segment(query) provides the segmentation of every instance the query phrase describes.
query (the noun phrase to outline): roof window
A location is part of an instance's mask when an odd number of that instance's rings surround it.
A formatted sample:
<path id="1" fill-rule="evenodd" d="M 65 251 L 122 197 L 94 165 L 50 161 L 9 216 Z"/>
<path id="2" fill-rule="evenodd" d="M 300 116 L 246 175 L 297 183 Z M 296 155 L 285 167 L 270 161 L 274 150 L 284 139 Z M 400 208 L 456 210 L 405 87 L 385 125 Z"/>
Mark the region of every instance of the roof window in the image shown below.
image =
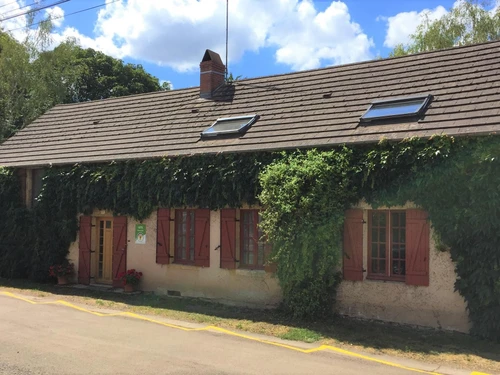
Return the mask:
<path id="1" fill-rule="evenodd" d="M 259 115 L 250 115 L 246 116 L 222 118 L 217 119 L 210 127 L 206 129 L 201 133 L 201 137 L 204 138 L 215 137 L 220 135 L 235 134 L 240 134 L 245 133 L 248 129 L 257 119 Z"/>
<path id="2" fill-rule="evenodd" d="M 404 117 L 420 116 L 426 109 L 432 98 L 431 94 L 426 96 L 415 96 L 403 98 L 378 100 L 372 102 L 367 111 L 361 116 L 360 121 L 364 122 L 368 122 L 385 119 Z"/>

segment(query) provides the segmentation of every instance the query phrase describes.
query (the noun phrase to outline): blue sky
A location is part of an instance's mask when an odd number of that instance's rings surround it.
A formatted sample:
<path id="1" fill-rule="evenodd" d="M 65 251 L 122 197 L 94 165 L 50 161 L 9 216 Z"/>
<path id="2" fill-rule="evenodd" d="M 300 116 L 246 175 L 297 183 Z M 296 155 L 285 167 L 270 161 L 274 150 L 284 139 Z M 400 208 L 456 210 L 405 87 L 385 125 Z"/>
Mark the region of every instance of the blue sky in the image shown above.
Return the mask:
<path id="1" fill-rule="evenodd" d="M 455 0 L 345 0 L 341 1 L 321 0 L 230 0 L 230 17 L 229 70 L 234 76 L 253 77 L 321 67 L 387 56 L 396 43 L 405 42 L 420 20 L 423 12 L 428 12 L 429 16 L 436 18 L 442 15 L 453 6 Z M 199 85 L 198 65 L 206 47 L 220 53 L 224 60 L 225 46 L 225 0 L 106 0 L 107 4 L 99 8 L 74 15 L 70 13 L 106 3 L 104 0 L 71 0 L 47 11 L 58 19 L 54 20 L 53 46 L 69 37 L 75 37 L 82 46 L 97 49 L 128 62 L 143 65 L 147 71 L 161 79 L 170 81 L 176 89 Z M 27 9 L 20 6 L 32 4 L 34 0 L 0 0 L 0 18 L 15 14 Z M 3 30 L 12 30 L 23 25 L 24 17 L 0 23 Z M 22 30 L 14 30 L 13 35 L 22 38 Z M 58 0 L 44 0 L 44 4 L 51 4 Z"/>

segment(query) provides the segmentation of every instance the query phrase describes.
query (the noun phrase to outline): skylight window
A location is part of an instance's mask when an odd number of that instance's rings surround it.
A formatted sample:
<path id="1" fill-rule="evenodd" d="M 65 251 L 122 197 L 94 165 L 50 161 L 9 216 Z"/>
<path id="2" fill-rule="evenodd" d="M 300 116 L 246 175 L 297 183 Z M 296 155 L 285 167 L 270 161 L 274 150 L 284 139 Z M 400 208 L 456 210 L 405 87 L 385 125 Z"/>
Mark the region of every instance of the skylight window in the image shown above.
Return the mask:
<path id="1" fill-rule="evenodd" d="M 201 134 L 202 138 L 215 137 L 220 135 L 235 134 L 241 134 L 247 131 L 248 128 L 257 120 L 258 116 L 256 115 L 245 116 L 224 118 L 218 118 L 210 127 L 204 130 Z"/>
<path id="2" fill-rule="evenodd" d="M 360 120 L 363 122 L 368 122 L 377 120 L 404 117 L 409 117 L 420 116 L 426 109 L 432 97 L 430 94 L 425 96 L 416 96 L 403 98 L 379 100 L 373 102 L 365 113 L 361 116 Z"/>

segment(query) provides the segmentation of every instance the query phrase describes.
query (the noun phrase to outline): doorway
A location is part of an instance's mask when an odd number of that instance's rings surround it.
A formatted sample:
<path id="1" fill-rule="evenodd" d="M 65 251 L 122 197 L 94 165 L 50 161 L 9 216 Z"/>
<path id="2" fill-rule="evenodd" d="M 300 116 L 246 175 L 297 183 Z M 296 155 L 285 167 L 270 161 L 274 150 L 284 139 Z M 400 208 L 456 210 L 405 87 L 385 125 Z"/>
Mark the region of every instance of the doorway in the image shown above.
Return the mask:
<path id="1" fill-rule="evenodd" d="M 96 272 L 95 277 L 95 283 L 112 284 L 113 280 L 112 266 L 113 244 L 113 218 L 104 217 L 102 218 L 97 218 L 96 223 L 97 229 L 95 267 Z"/>

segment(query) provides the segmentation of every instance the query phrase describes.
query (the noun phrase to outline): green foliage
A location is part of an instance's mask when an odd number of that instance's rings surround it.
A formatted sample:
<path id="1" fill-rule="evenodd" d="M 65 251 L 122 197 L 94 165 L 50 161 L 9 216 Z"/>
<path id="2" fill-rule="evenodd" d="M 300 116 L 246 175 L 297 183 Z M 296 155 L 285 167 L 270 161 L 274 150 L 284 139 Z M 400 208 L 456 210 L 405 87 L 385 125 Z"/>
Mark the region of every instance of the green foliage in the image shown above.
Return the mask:
<path id="1" fill-rule="evenodd" d="M 277 273 L 284 294 L 284 306 L 297 318 L 320 318 L 330 314 L 335 300 L 335 289 L 340 280 L 338 272 L 341 265 L 341 229 L 343 224 L 344 208 L 355 201 L 356 195 L 349 185 L 349 166 L 352 152 L 346 148 L 337 150 L 324 152 L 314 150 L 303 153 L 299 152 L 277 161 L 269 166 L 259 177 L 263 190 L 259 199 L 266 208 L 263 214 L 262 228 L 269 236 L 274 248 L 272 260 L 278 264 Z"/>
<path id="2" fill-rule="evenodd" d="M 154 77 L 145 71 L 142 65 L 125 64 L 122 60 L 116 59 L 101 52 L 90 49 L 83 49 L 77 46 L 73 46 L 73 52 L 75 59 L 74 67 L 79 73 L 71 90 L 67 91 L 67 95 L 64 102 L 68 103 L 102 99 L 165 90 L 171 89 L 167 84 L 160 85 L 158 78 Z M 54 50 L 54 54 L 58 54 L 59 50 L 67 47 L 67 43 L 63 43 Z"/>
<path id="3" fill-rule="evenodd" d="M 412 201 L 429 212 L 436 238 L 442 249 L 448 249 L 456 265 L 457 279 L 456 288 L 467 302 L 474 333 L 482 337 L 500 341 L 500 206 L 500 139 L 496 137 L 456 140 L 449 137 L 434 137 L 427 140 L 413 138 L 398 142 L 382 142 L 376 145 L 359 145 L 332 149 L 274 153 L 239 154 L 183 157 L 93 165 L 51 168 L 44 179 L 43 188 L 33 211 L 22 208 L 16 177 L 11 170 L 0 169 L 0 277 L 27 277 L 37 280 L 46 280 L 48 267 L 63 261 L 77 231 L 76 215 L 101 208 L 142 220 L 158 207 L 197 206 L 216 209 L 257 203 L 257 198 L 264 207 L 262 227 L 273 243 L 272 261 L 278 263 L 277 275 L 284 294 L 284 308 L 295 318 L 314 320 L 332 313 L 342 260 L 342 229 L 345 209 L 364 198 L 375 207 L 379 205 L 393 206 Z"/>
<path id="4" fill-rule="evenodd" d="M 121 61 L 91 49 L 82 49 L 73 41 L 69 40 L 61 44 L 52 51 L 45 50 L 49 44 L 50 24 L 21 44 L 8 34 L 0 32 L 0 142 L 31 122 L 56 104 L 95 100 L 170 89 L 168 83 L 160 84 L 158 79 L 147 73 L 141 65 L 125 64 Z"/>
<path id="5" fill-rule="evenodd" d="M 464 45 L 487 42 L 500 39 L 500 6 L 494 13 L 487 9 L 491 6 L 491 2 L 481 2 L 477 0 L 462 0 L 447 13 L 438 19 L 432 20 L 426 15 L 414 34 L 410 36 L 411 42 L 407 45 L 399 45 L 392 51 L 391 56 L 398 56 L 447 48 Z"/>
<path id="6" fill-rule="evenodd" d="M 24 230 L 32 224 L 32 218 L 29 212 L 22 207 L 21 195 L 19 191 L 18 180 L 12 171 L 0 167 L 0 277 L 27 277 L 26 271 L 30 266 L 30 259 L 29 255 L 30 251 L 26 251 L 32 246 L 30 235 Z"/>
<path id="7" fill-rule="evenodd" d="M 305 152 L 287 153 L 267 167 L 260 177 L 262 192 L 259 199 L 266 208 L 262 215 L 262 226 L 273 244 L 272 260 L 278 264 L 277 273 L 284 296 L 283 307 L 297 318 L 320 318 L 330 314 L 335 300 L 335 290 L 340 280 L 338 272 L 342 263 L 342 232 L 345 210 L 364 197 L 369 199 L 377 192 L 383 192 L 406 181 L 410 175 L 423 168 L 430 168 L 448 157 L 455 145 L 453 138 L 435 137 L 429 140 L 413 138 L 398 143 L 382 142 L 376 145 L 337 148 L 333 150 L 323 151 L 314 150 Z"/>
<path id="8" fill-rule="evenodd" d="M 493 340 L 500 341 L 500 263 L 500 140 L 494 136 L 478 140 L 462 142 L 459 152 L 438 166 L 417 172 L 411 180 L 377 198 L 379 203 L 396 204 L 411 200 L 429 212 L 433 227 L 437 233 L 441 242 L 449 248 L 452 259 L 456 265 L 457 280 L 455 286 L 467 302 L 470 318 L 473 323 L 473 333 Z"/>
<path id="9" fill-rule="evenodd" d="M 0 242 L 0 277 L 28 277 L 35 280 L 46 280 L 48 267 L 62 262 L 67 254 L 70 243 L 76 239 L 78 213 L 91 213 L 94 208 L 110 210 L 116 214 L 132 216 L 140 220 L 146 218 L 158 207 L 174 207 L 197 206 L 215 209 L 227 206 L 238 207 L 242 202 L 255 203 L 259 190 L 257 177 L 262 167 L 273 159 L 271 154 L 248 154 L 243 155 L 196 156 L 93 165 L 65 167 L 55 167 L 48 170 L 43 182 L 43 188 L 33 210 L 20 210 L 20 214 L 12 216 L 17 208 L 10 205 L 0 206 L 0 218 L 10 220 L 4 224 L 0 222 L 0 239 L 9 238 L 9 245 L 5 247 Z M 11 171 L 4 171 L 2 175 L 0 197 L 0 202 L 19 201 L 20 194 Z M 21 270 L 16 273 L 10 272 L 13 268 Z M 11 265 L 17 260 L 16 266 Z M 10 235 L 15 230 L 15 236 Z"/>

